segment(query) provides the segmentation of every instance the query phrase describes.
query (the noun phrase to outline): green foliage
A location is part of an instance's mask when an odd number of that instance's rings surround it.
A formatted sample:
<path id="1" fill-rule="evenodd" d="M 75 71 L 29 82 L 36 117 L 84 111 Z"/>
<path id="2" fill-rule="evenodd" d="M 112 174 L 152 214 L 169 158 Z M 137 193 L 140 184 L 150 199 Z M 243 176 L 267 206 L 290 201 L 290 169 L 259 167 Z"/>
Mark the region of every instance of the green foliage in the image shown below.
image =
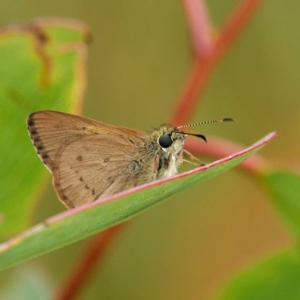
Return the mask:
<path id="1" fill-rule="evenodd" d="M 300 299 L 300 291 L 299 287 L 300 277 L 300 262 L 299 251 L 290 250 L 285 252 L 269 257 L 262 261 L 246 268 L 242 273 L 236 275 L 232 281 L 228 284 L 218 296 L 211 299 L 216 300 L 230 299 L 231 300 L 259 300 L 270 299 L 275 300 L 296 299 Z M 300 228 L 300 178 L 298 175 L 288 171 L 275 171 L 261 175 L 260 179 L 271 196 L 273 204 L 276 206 L 278 212 L 283 218 L 299 240 Z"/>
<path id="2" fill-rule="evenodd" d="M 53 292 L 54 287 L 46 273 L 38 266 L 34 269 L 27 267 L 22 266 L 19 270 L 14 270 L 11 275 L 6 277 L 7 283 L 4 288 L 0 289 L 0 299 L 6 299 L 23 300 L 28 299 L 33 300 L 50 299 L 50 296 Z"/>
<path id="3" fill-rule="evenodd" d="M 263 175 L 262 179 L 266 187 L 272 198 L 273 202 L 276 207 L 278 212 L 281 214 L 288 225 L 293 231 L 299 240 L 300 234 L 300 177 L 296 174 L 289 171 L 276 171 L 278 172 L 273 172 Z"/>
<path id="4" fill-rule="evenodd" d="M 299 254 L 292 251 L 286 251 L 268 258 L 263 261 L 252 266 L 245 271 L 239 274 L 235 278 L 218 296 L 211 298 L 211 300 L 270 300 L 285 300 L 300 299 L 300 291 L 299 287 L 300 277 L 300 265 Z"/>
<path id="5" fill-rule="evenodd" d="M 28 224 L 33 209 L 38 195 L 42 188 L 46 173 L 45 169 L 35 155 L 26 127 L 26 119 L 31 112 L 45 108 L 66 111 L 74 110 L 80 101 L 85 83 L 84 72 L 84 52 L 78 51 L 79 47 L 84 47 L 84 36 L 80 30 L 44 25 L 39 22 L 15 27 L 4 27 L 0 32 L 0 109 L 1 113 L 0 124 L 1 128 L 0 139 L 5 142 L 0 149 L 1 164 L 0 169 L 1 174 L 0 187 L 1 192 L 0 199 L 1 206 L 0 225 L 0 237 L 7 237 L 18 232 Z"/>

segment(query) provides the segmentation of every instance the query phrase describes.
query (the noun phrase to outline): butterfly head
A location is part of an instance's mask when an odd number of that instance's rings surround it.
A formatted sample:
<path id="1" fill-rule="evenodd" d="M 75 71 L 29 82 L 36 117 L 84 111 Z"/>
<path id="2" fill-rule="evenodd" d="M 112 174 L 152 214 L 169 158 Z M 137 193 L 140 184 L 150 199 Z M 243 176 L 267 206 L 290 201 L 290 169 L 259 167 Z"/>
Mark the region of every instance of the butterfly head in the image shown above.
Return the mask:
<path id="1" fill-rule="evenodd" d="M 161 150 L 161 151 L 167 155 L 171 153 L 178 155 L 182 152 L 186 138 L 187 135 L 185 133 L 181 132 L 175 127 L 168 125 L 164 124 L 158 129 L 154 132 L 154 139 L 157 145 Z"/>
<path id="2" fill-rule="evenodd" d="M 223 119 L 215 120 L 197 123 L 189 125 L 174 127 L 173 126 L 164 124 L 159 129 L 154 131 L 153 133 L 158 145 L 161 149 L 161 150 L 167 154 L 169 153 L 180 154 L 182 151 L 185 141 L 186 137 L 189 135 L 195 136 L 202 139 L 206 142 L 206 136 L 199 134 L 187 133 L 179 130 L 182 128 L 192 127 L 204 124 L 220 122 L 231 122 L 235 120 L 231 118 L 225 118 Z"/>

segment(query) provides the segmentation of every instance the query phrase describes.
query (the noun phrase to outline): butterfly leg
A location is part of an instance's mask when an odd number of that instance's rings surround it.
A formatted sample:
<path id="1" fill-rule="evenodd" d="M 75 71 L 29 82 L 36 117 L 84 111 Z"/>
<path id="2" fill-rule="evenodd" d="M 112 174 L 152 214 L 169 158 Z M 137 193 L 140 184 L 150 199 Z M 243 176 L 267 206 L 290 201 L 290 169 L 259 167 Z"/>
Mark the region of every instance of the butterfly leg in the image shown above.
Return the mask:
<path id="1" fill-rule="evenodd" d="M 202 161 L 193 155 L 188 151 L 185 149 L 183 149 L 183 152 L 187 154 L 192 160 L 196 160 L 200 162 L 201 163 L 200 166 L 202 166 L 206 164 L 206 163 Z M 195 163 L 185 159 L 182 160 L 191 164 L 199 166 L 198 165 L 200 164 Z"/>
<path id="2" fill-rule="evenodd" d="M 153 180 L 157 180 L 159 168 L 159 154 L 157 153 L 155 157 L 153 168 L 152 173 L 153 171 Z"/>

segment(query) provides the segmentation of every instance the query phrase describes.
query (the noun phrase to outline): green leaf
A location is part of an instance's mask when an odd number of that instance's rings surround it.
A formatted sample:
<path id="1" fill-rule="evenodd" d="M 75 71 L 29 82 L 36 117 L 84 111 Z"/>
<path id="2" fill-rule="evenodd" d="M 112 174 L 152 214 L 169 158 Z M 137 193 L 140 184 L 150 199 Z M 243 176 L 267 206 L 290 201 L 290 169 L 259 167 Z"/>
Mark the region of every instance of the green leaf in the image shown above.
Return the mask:
<path id="1" fill-rule="evenodd" d="M 0 233 L 1 237 L 7 237 L 18 232 L 25 227 L 30 219 L 31 213 L 35 205 L 35 200 L 42 187 L 46 172 L 39 160 L 33 155 L 34 151 L 26 129 L 26 120 L 28 115 L 34 111 L 44 109 L 55 109 L 63 111 L 72 111 L 76 110 L 81 101 L 85 84 L 85 42 L 86 28 L 83 24 L 70 21 L 44 18 L 24 25 L 2 27 L 0 31 L 0 110 L 1 114 L 0 121 L 0 137 L 2 145 L 0 149 Z"/>
<path id="2" fill-rule="evenodd" d="M 294 173 L 287 171 L 278 171 L 263 175 L 262 179 L 265 186 L 268 190 L 272 197 L 272 200 L 276 207 L 279 213 L 281 214 L 288 225 L 297 236 L 299 239 L 300 235 L 300 176 Z"/>
<path id="3" fill-rule="evenodd" d="M 1 286 L 0 295 L 0 299 L 27 300 L 25 299 L 35 300 L 46 299 L 50 299 L 54 289 L 54 284 L 51 279 L 47 275 L 47 271 L 39 265 L 33 265 L 35 264 L 14 270 L 6 279 L 6 284 Z"/>
<path id="4" fill-rule="evenodd" d="M 270 300 L 285 300 L 300 299 L 300 290 L 299 286 L 300 280 L 300 262 L 298 254 L 291 250 L 289 250 L 271 257 L 256 265 L 251 267 L 240 274 L 219 293 L 216 297 L 212 297 L 211 300 Z"/>
<path id="5" fill-rule="evenodd" d="M 224 289 L 218 296 L 211 299 L 216 300 L 230 299 L 235 300 L 241 299 L 245 300 L 250 299 L 262 300 L 269 299 L 275 300 L 296 299 L 300 299 L 300 291 L 299 287 L 300 279 L 300 263 L 299 254 L 294 251 L 287 251 L 266 260 L 248 269 L 234 279 Z M 278 211 L 291 229 L 299 238 L 300 232 L 300 178 L 298 175 L 288 171 L 275 171 L 261 175 L 262 182 L 272 197 L 272 200 Z"/>
<path id="6" fill-rule="evenodd" d="M 157 181 L 141 186 L 135 188 L 89 204 L 84 205 L 55 216 L 36 226 L 24 232 L 12 239 L 0 245 L 0 269 L 8 268 L 13 265 L 79 240 L 100 231 L 124 221 L 138 214 L 174 194 L 184 190 L 194 185 L 214 177 L 232 168 L 260 149 L 277 134 L 273 133 L 246 150 L 242 151 L 218 161 L 179 175 L 166 179 Z"/>

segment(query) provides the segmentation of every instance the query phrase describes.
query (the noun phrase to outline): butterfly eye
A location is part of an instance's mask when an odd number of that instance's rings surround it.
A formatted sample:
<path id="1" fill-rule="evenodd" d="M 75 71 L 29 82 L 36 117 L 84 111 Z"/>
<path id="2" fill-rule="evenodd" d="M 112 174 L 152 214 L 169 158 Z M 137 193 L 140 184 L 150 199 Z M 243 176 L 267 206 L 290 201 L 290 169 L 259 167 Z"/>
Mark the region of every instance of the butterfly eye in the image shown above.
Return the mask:
<path id="1" fill-rule="evenodd" d="M 171 146 L 173 142 L 170 136 L 171 135 L 165 134 L 163 134 L 163 135 L 159 137 L 158 142 L 161 147 L 166 148 L 170 147 Z"/>

